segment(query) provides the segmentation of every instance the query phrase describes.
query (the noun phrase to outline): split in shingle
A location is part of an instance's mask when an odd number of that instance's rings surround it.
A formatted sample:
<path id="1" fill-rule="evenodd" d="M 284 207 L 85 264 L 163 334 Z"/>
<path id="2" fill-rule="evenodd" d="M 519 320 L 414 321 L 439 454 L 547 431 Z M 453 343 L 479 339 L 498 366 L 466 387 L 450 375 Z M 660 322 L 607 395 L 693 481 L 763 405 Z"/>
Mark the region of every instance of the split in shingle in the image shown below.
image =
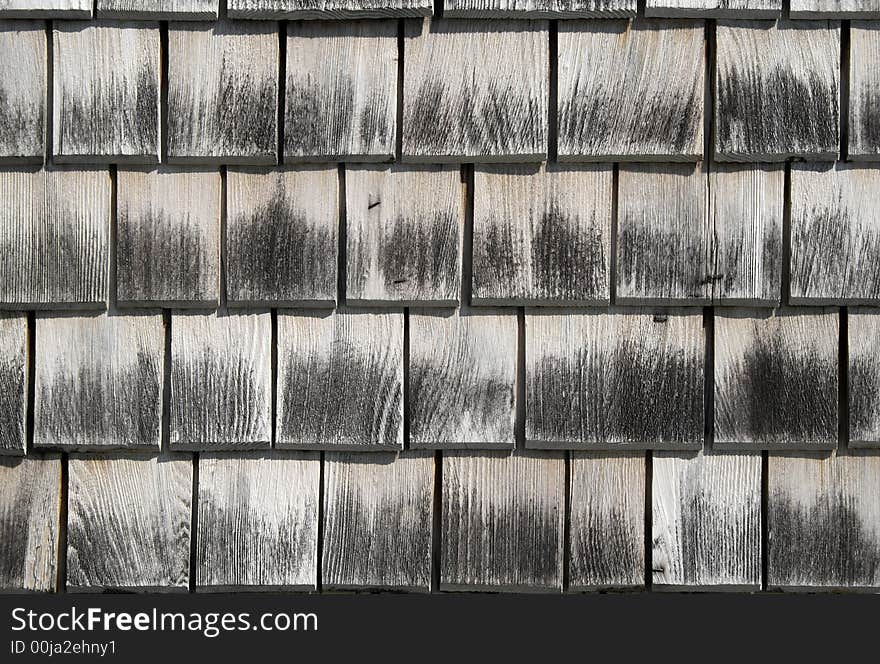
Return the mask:
<path id="1" fill-rule="evenodd" d="M 762 165 L 726 165 L 714 164 L 710 166 L 709 183 L 709 220 L 714 248 L 707 276 L 712 280 L 712 302 L 723 304 L 775 305 L 780 301 L 783 247 L 784 168 L 780 166 Z"/>
<path id="2" fill-rule="evenodd" d="M 637 11 L 637 0 L 445 0 L 443 15 L 452 18 L 591 18 L 609 18 L 635 16 Z"/>
<path id="3" fill-rule="evenodd" d="M 713 236 L 707 213 L 707 181 L 703 166 L 690 164 L 642 165 L 621 165 L 619 172 L 616 283 L 617 302 L 624 303 L 700 304 L 709 302 L 714 265 L 711 259 Z"/>
<path id="4" fill-rule="evenodd" d="M 210 20 L 218 18 L 219 4 L 218 0 L 97 0 L 96 8 L 98 18 L 108 18 L 138 20 L 143 19 L 200 20 Z"/>
<path id="5" fill-rule="evenodd" d="M 880 309 L 855 308 L 848 310 L 848 369 L 849 447 L 880 447 L 880 355 L 877 351 L 880 346 Z"/>
<path id="6" fill-rule="evenodd" d="M 569 310 L 531 309 L 526 313 L 525 406 L 525 426 L 526 446 L 533 448 L 591 449 L 697 449 L 703 445 L 704 335 L 701 311 L 666 311 L 661 315 L 642 310 L 598 310 L 578 312 Z"/>
<path id="7" fill-rule="evenodd" d="M 880 456 L 862 451 L 838 451 L 827 455 L 811 454 L 770 453 L 768 463 L 768 587 L 795 590 L 877 590 L 880 586 L 880 504 Z"/>
<path id="8" fill-rule="evenodd" d="M 517 318 L 514 310 L 461 308 L 454 310 L 412 310 L 410 314 L 409 401 L 409 443 L 412 448 L 513 448 L 515 442 L 514 429 L 515 412 L 514 407 L 517 347 Z"/>
<path id="9" fill-rule="evenodd" d="M 440 588 L 445 590 L 558 592 L 562 591 L 565 499 L 564 460 L 561 453 L 522 452 L 452 452 L 444 453 L 442 480 Z"/>
<path id="10" fill-rule="evenodd" d="M 848 158 L 854 160 L 880 160 L 880 24 L 869 22 L 852 22 L 850 36 L 849 97 L 848 130 Z M 875 4 L 880 17 L 880 0 Z"/>
<path id="11" fill-rule="evenodd" d="M 838 154 L 840 133 L 840 23 L 781 20 L 777 22 L 750 22 L 720 21 L 716 29 L 717 58 L 715 81 L 715 157 L 720 160 L 745 161 L 783 161 L 793 156 L 814 160 L 834 160 Z"/>
<path id="12" fill-rule="evenodd" d="M 836 18 L 840 19 L 863 18 L 880 18 L 880 0 L 790 0 L 790 17 L 795 18 L 808 18 L 825 19 Z"/>
<path id="13" fill-rule="evenodd" d="M 458 161 L 495 162 L 544 160 L 547 150 L 547 101 L 549 94 L 549 56 L 548 25 L 547 21 L 461 21 L 439 19 L 408 23 L 406 28 L 402 144 L 403 160 L 425 162 Z"/>
<path id="14" fill-rule="evenodd" d="M 560 161 L 697 161 L 703 152 L 704 54 L 704 31 L 701 21 L 634 20 L 628 21 L 565 22 L 560 24 L 558 42 L 558 152 Z"/>
<path id="15" fill-rule="evenodd" d="M 28 373 L 28 337 L 27 320 L 24 314 L 0 314 L 0 455 L 21 455 L 25 453 L 26 441 L 27 387 Z"/>
<path id="16" fill-rule="evenodd" d="M 95 169 L 52 169 L 29 171 L 0 169 L 0 253 L 4 258 L 0 263 L 0 308 L 105 308 L 107 299 L 111 183 L 108 171 Z"/>
<path id="17" fill-rule="evenodd" d="M 227 0 L 227 14 L 230 18 L 251 19 L 328 19 L 408 17 L 417 17 L 430 16 L 433 12 L 433 0 Z"/>
<path id="18" fill-rule="evenodd" d="M 610 165 L 559 166 L 549 165 L 476 166 L 474 179 L 473 277 L 471 299 L 475 304 L 541 305 L 546 304 L 591 304 L 608 303 L 610 295 L 611 226 L 612 220 L 612 170 Z"/>
<path id="19" fill-rule="evenodd" d="M 339 310 L 332 313 L 293 311 L 280 313 L 278 319 L 277 448 L 350 450 L 398 450 L 403 448 L 403 310 L 391 310 L 375 313 L 359 310 Z"/>
<path id="20" fill-rule="evenodd" d="M 326 455 L 324 474 L 324 514 L 322 580 L 324 587 L 351 589 L 390 589 L 416 591 L 429 591 L 431 581 L 431 554 L 433 507 L 434 458 L 432 452 L 408 451 L 398 454 L 356 454 L 330 453 Z"/>
<path id="21" fill-rule="evenodd" d="M 160 38 L 158 24 L 126 22 L 56 22 L 53 29 L 53 152 L 56 162 L 103 162 L 154 163 L 158 161 L 159 139 L 159 118 Z"/>
<path id="22" fill-rule="evenodd" d="M 730 18 L 757 19 L 773 19 L 779 17 L 782 12 L 782 0 L 646 0 L 645 15 L 651 17 Z"/>
<path id="23" fill-rule="evenodd" d="M 147 171 L 120 169 L 118 173 L 117 198 L 116 297 L 121 306 L 186 306 L 215 307 L 219 299 L 220 225 L 220 175 L 218 171 L 169 170 L 165 166 Z"/>
<path id="24" fill-rule="evenodd" d="M 39 314 L 36 320 L 34 446 L 70 449 L 159 448 L 162 401 L 164 342 L 164 329 L 161 315 L 110 315 L 80 316 Z"/>
<path id="25" fill-rule="evenodd" d="M 232 450 L 269 448 L 271 440 L 271 317 L 269 312 L 252 311 L 238 314 L 201 314 L 177 312 L 172 317 L 171 366 L 170 446 L 173 450 Z"/>
<path id="26" fill-rule="evenodd" d="M 570 520 L 569 589 L 575 591 L 592 591 L 613 588 L 636 588 L 644 585 L 645 563 L 645 485 L 646 463 L 644 453 L 628 452 L 614 453 L 592 452 L 573 452 L 571 457 L 570 506 Z"/>
<path id="27" fill-rule="evenodd" d="M 97 592 L 103 589 L 120 589 L 140 591 L 186 591 L 189 577 L 193 466 L 190 456 L 178 455 L 158 457 L 141 453 L 122 455 L 71 455 L 69 462 L 67 553 L 67 590 Z"/>
<path id="28" fill-rule="evenodd" d="M 461 251 L 464 210 L 459 168 L 449 166 L 420 167 L 392 166 L 386 167 L 349 167 L 346 171 L 346 236 L 347 240 L 346 301 L 355 304 L 421 304 L 454 305 L 459 302 L 461 287 Z"/>
<path id="29" fill-rule="evenodd" d="M 209 23 L 170 23 L 168 39 L 168 162 L 243 164 L 274 164 L 277 160 L 277 118 L 279 39 L 275 23 L 218 21 Z"/>
<path id="30" fill-rule="evenodd" d="M 16 161 L 39 162 L 43 160 L 46 87 L 46 38 L 44 25 L 35 21 L 0 21 L 0 161 Z"/>
<path id="31" fill-rule="evenodd" d="M 228 306 L 263 304 L 309 306 L 332 305 L 336 300 L 338 249 L 338 185 L 336 167 L 322 166 L 294 168 L 272 171 L 230 168 L 227 173 L 227 203 L 225 280 Z"/>
<path id="32" fill-rule="evenodd" d="M 199 457 L 196 586 L 198 591 L 259 590 L 315 590 L 317 582 L 317 568 L 320 459 L 316 452 L 273 452 L 229 454 L 203 453 Z"/>
<path id="33" fill-rule="evenodd" d="M 0 457 L 0 540 L 2 547 L 0 558 L 0 592 L 49 592 L 55 590 L 61 497 L 61 464 L 59 455 L 15 459 Z"/>
<path id="34" fill-rule="evenodd" d="M 285 101 L 284 158 L 285 162 L 308 161 L 391 161 L 394 155 L 396 129 L 397 65 L 397 22 L 388 20 L 332 22 L 314 21 L 293 22 L 288 25 Z"/>
<path id="35" fill-rule="evenodd" d="M 821 450 L 836 447 L 838 440 L 838 317 L 836 310 L 809 309 L 805 310 L 789 309 L 769 313 L 758 310 L 736 310 L 716 311 L 714 338 L 714 439 L 716 448 L 741 450 L 780 449 Z"/>
<path id="36" fill-rule="evenodd" d="M 87 19 L 92 17 L 93 0 L 0 0 L 0 18 L 21 19 Z"/>

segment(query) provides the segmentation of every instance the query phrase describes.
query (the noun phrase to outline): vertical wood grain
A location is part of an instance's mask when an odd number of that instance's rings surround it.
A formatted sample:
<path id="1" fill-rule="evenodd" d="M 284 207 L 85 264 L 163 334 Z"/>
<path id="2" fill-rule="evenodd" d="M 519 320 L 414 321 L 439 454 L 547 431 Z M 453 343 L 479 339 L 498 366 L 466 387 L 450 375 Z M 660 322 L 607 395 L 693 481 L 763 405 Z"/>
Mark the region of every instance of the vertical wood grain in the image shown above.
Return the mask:
<path id="1" fill-rule="evenodd" d="M 26 430 L 28 362 L 28 339 L 27 320 L 24 314 L 0 314 L 0 455 L 24 455 L 26 445 Z"/>
<path id="2" fill-rule="evenodd" d="M 792 18 L 813 18 L 822 19 L 839 18 L 843 19 L 852 18 L 880 18 L 880 1 L 876 0 L 790 0 L 790 14 Z"/>
<path id="3" fill-rule="evenodd" d="M 227 0 L 227 15 L 231 18 L 254 19 L 362 19 L 396 17 L 417 17 L 430 16 L 433 12 L 433 3 L 429 0 Z"/>
<path id="4" fill-rule="evenodd" d="M 848 147 L 847 154 L 849 159 L 854 160 L 876 161 L 880 155 L 880 63 L 880 26 L 875 22 L 854 21 L 850 28 L 849 77 Z M 880 1 L 875 1 L 875 12 L 880 18 Z"/>
<path id="5" fill-rule="evenodd" d="M 46 41 L 44 24 L 34 21 L 4 21 L 0 22 L 0 162 L 11 161 L 42 161 L 44 150 L 44 136 L 46 76 Z"/>
<path id="6" fill-rule="evenodd" d="M 880 447 L 880 355 L 877 351 L 880 346 L 880 309 L 854 308 L 848 310 L 848 371 L 849 447 Z"/>
<path id="7" fill-rule="evenodd" d="M 445 0 L 443 15 L 452 18 L 574 18 L 579 17 L 614 18 L 635 16 L 637 11 L 637 2 L 633 0 Z"/>
<path id="8" fill-rule="evenodd" d="M 733 18 L 756 19 L 773 19 L 779 17 L 782 12 L 782 0 L 646 0 L 645 7 L 645 15 L 650 17 L 701 18 Z"/>
<path id="9" fill-rule="evenodd" d="M 127 19 L 212 20 L 218 18 L 219 4 L 218 0 L 97 0 L 96 6 L 98 18 Z"/>
<path id="10" fill-rule="evenodd" d="M 0 0 L 0 18 L 19 19 L 50 19 L 54 18 L 67 19 L 87 19 L 92 17 L 93 0 Z"/>

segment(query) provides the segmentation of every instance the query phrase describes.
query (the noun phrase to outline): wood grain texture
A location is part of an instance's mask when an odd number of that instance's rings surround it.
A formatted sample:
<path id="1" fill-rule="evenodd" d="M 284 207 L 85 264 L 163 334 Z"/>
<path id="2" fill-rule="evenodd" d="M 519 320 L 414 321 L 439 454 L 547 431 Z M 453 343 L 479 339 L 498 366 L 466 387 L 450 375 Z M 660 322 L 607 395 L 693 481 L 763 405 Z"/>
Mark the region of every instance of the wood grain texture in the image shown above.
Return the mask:
<path id="1" fill-rule="evenodd" d="M 628 304 L 704 304 L 710 301 L 714 265 L 711 257 L 713 236 L 707 213 L 707 179 L 702 166 L 687 164 L 628 164 L 620 166 L 618 182 L 618 220 L 616 244 L 616 302 Z"/>
<path id="2" fill-rule="evenodd" d="M 836 18 L 841 19 L 864 18 L 880 18 L 880 0 L 790 0 L 790 17 L 795 18 L 808 18 L 827 19 Z"/>
<path id="3" fill-rule="evenodd" d="M 277 120 L 279 41 L 276 23 L 232 22 L 223 20 L 218 22 L 170 23 L 168 38 L 168 162 L 243 164 L 275 164 L 277 160 Z"/>
<path id="4" fill-rule="evenodd" d="M 53 27 L 53 152 L 56 162 L 99 162 L 154 163 L 158 161 L 159 139 L 159 119 L 160 39 L 158 24 L 152 23 L 115 22 L 58 22 Z"/>
<path id="5" fill-rule="evenodd" d="M 34 446 L 70 449 L 159 448 L 161 420 L 164 352 L 164 329 L 161 315 L 144 315 L 52 316 L 41 314 L 36 319 L 34 430 Z"/>
<path id="6" fill-rule="evenodd" d="M 851 451 L 819 455 L 782 453 L 768 455 L 768 587 L 793 590 L 869 590 L 876 593 L 880 583 L 880 456 L 863 451 Z"/>
<path id="7" fill-rule="evenodd" d="M 658 161 L 695 161 L 701 159 L 703 148 L 703 115 L 705 62 L 703 25 L 696 21 L 665 21 L 637 19 L 633 21 L 612 21 L 566 22 L 559 25 L 558 48 L 558 154 L 561 161 L 614 161 L 630 159 Z"/>
<path id="8" fill-rule="evenodd" d="M 569 18 L 586 17 L 607 18 L 636 16 L 637 4 L 635 0 L 445 0 L 443 15 L 452 18 Z"/>
<path id="9" fill-rule="evenodd" d="M 389 161 L 393 159 L 396 133 L 397 61 L 397 25 L 395 21 L 305 21 L 289 23 L 287 29 L 287 49 L 284 142 L 284 161 Z"/>
<path id="10" fill-rule="evenodd" d="M 343 309 L 332 313 L 289 311 L 278 315 L 278 360 L 276 448 L 343 450 L 398 450 L 403 448 L 403 313 L 399 310 L 376 313 L 360 310 Z"/>
<path id="11" fill-rule="evenodd" d="M 326 455 L 324 475 L 323 586 L 329 588 L 357 589 L 374 588 L 416 591 L 429 591 L 431 581 L 434 460 L 432 452 L 408 451 L 397 455 L 388 453 L 380 454 L 330 453 Z"/>
<path id="12" fill-rule="evenodd" d="M 646 462 L 644 453 L 617 453 L 573 452 L 571 457 L 570 516 L 569 590 L 590 591 L 614 588 L 631 588 L 644 586 L 645 482 Z"/>
<path id="13" fill-rule="evenodd" d="M 544 592 L 562 591 L 564 532 L 564 460 L 561 454 L 523 451 L 508 452 L 473 452 L 451 451 L 443 456 L 440 586 L 443 590 Z"/>
<path id="14" fill-rule="evenodd" d="M 849 448 L 868 447 L 880 447 L 880 357 L 877 352 L 880 342 L 880 309 L 854 308 L 848 310 L 848 391 L 849 439 L 848 444 Z"/>
<path id="15" fill-rule="evenodd" d="M 783 161 L 791 157 L 819 160 L 835 160 L 839 150 L 840 128 L 840 28 L 838 23 L 781 20 L 775 23 L 720 21 L 716 27 L 715 124 L 715 157 L 719 160 L 746 161 Z"/>
<path id="16" fill-rule="evenodd" d="M 271 442 L 271 316 L 269 312 L 252 311 L 238 314 L 196 314 L 179 312 L 172 317 L 170 437 L 170 448 L 177 450 L 232 450 L 268 448 Z"/>
<path id="17" fill-rule="evenodd" d="M 203 454 L 199 457 L 197 550 L 197 591 L 243 590 L 314 590 L 317 586 L 318 514 L 320 470 L 321 459 L 316 452 L 271 452 L 273 453 Z"/>
<path id="18" fill-rule="evenodd" d="M 92 15 L 92 0 L 0 0 L 0 18 L 19 19 L 50 19 L 54 18 L 71 19 L 89 19 Z"/>
<path id="19" fill-rule="evenodd" d="M 24 314 L 5 314 L 0 314 L 0 455 L 21 455 L 25 454 L 26 440 L 27 391 L 28 375 L 28 337 L 27 320 Z"/>
<path id="20" fill-rule="evenodd" d="M 221 181 L 218 171 L 187 171 L 171 170 L 163 166 L 149 171 L 119 169 L 117 184 L 116 274 L 117 300 L 121 306 L 188 306 L 215 307 L 219 299 L 220 227 Z"/>
<path id="21" fill-rule="evenodd" d="M 67 568 L 67 590 L 97 592 L 103 589 L 123 589 L 143 592 L 168 591 L 186 591 L 189 577 L 193 468 L 191 458 L 183 455 L 161 456 L 129 453 L 123 456 L 71 454 L 69 462 Z"/>
<path id="22" fill-rule="evenodd" d="M 473 161 L 477 162 L 542 161 L 547 153 L 547 102 L 549 95 L 549 54 L 548 23 L 544 21 L 462 21 L 436 19 L 407 23 L 405 42 L 402 158 L 406 161 L 441 162 Z"/>
<path id="23" fill-rule="evenodd" d="M 46 74 L 46 44 L 45 25 L 36 21 L 12 21 L 0 20 L 0 162 L 41 162 L 44 154 L 44 138 Z"/>
<path id="24" fill-rule="evenodd" d="M 709 221 L 714 249 L 711 260 L 712 298 L 714 303 L 772 305 L 780 302 L 783 250 L 784 167 L 763 165 L 718 165 L 712 164 L 709 176 Z"/>
<path id="25" fill-rule="evenodd" d="M 346 168 L 346 301 L 353 304 L 388 305 L 417 304 L 458 305 L 461 289 L 461 269 L 462 233 L 464 222 L 464 196 L 458 168 L 450 166 L 420 167 L 403 166 Z"/>
<path id="26" fill-rule="evenodd" d="M 698 590 L 726 589 L 737 590 L 759 590 L 761 586 L 761 453 L 700 452 L 686 455 L 658 451 L 653 460 L 652 489 L 652 575 L 654 588 Z"/>
<path id="27" fill-rule="evenodd" d="M 337 169 L 327 166 L 268 171 L 250 169 L 230 168 L 227 173 L 227 202 L 225 279 L 227 300 L 230 306 L 246 306 L 256 304 L 332 305 L 336 300 L 338 251 L 338 192 Z"/>
<path id="28" fill-rule="evenodd" d="M 780 16 L 782 12 L 782 0 L 646 0 L 645 15 L 650 17 L 731 18 L 756 19 L 774 19 Z"/>
<path id="29" fill-rule="evenodd" d="M 474 176 L 473 250 L 471 301 L 476 304 L 534 305 L 568 303 L 573 304 L 606 304 L 610 298 L 610 277 L 613 176 L 611 167 L 602 165 L 562 166 L 548 165 L 476 166 Z"/>
<path id="30" fill-rule="evenodd" d="M 433 5 L 432 0 L 227 0 L 227 15 L 231 18 L 254 19 L 332 19 L 402 17 L 420 17 L 433 15 Z"/>
<path id="31" fill-rule="evenodd" d="M 409 322 L 409 445 L 413 448 L 514 448 L 516 358 L 517 354 L 517 319 L 514 310 L 461 308 L 456 310 L 411 310 Z"/>
<path id="32" fill-rule="evenodd" d="M 714 444 L 717 449 L 751 450 L 760 449 L 831 449 L 838 444 L 838 317 L 835 309 L 778 310 L 771 314 L 758 310 L 732 310 L 716 311 L 714 339 Z"/>
<path id="33" fill-rule="evenodd" d="M 880 64 L 880 26 L 875 22 L 853 22 L 850 29 L 849 72 L 848 153 L 848 159 L 870 161 L 880 159 Z M 880 17 L 880 2 L 876 2 L 877 12 Z"/>
<path id="34" fill-rule="evenodd" d="M 98 18 L 128 19 L 143 19 L 200 20 L 212 20 L 218 18 L 219 4 L 218 0 L 97 0 L 96 8 Z"/>
<path id="35" fill-rule="evenodd" d="M 105 308 L 107 298 L 111 185 L 108 171 L 95 169 L 53 169 L 30 171 L 0 170 L 0 253 L 4 258 L 0 263 L 0 308 L 30 308 L 53 307 Z"/>
<path id="36" fill-rule="evenodd" d="M 4 544 L 0 548 L 0 592 L 48 592 L 55 591 L 61 496 L 61 463 L 58 454 L 15 459 L 0 456 L 0 540 Z"/>
<path id="37" fill-rule="evenodd" d="M 599 310 L 576 312 L 569 310 L 531 309 L 526 312 L 525 396 L 526 400 L 525 433 L 527 447 L 575 449 L 696 449 L 703 445 L 704 330 L 700 311 L 669 311 L 653 315 L 645 310 Z"/>
<path id="38" fill-rule="evenodd" d="M 800 304 L 851 304 L 880 302 L 880 262 L 876 259 L 880 252 L 880 207 L 876 202 L 876 192 L 880 184 L 880 168 L 856 167 L 840 163 L 824 165 L 796 164 L 791 165 L 791 259 L 790 302 Z"/>

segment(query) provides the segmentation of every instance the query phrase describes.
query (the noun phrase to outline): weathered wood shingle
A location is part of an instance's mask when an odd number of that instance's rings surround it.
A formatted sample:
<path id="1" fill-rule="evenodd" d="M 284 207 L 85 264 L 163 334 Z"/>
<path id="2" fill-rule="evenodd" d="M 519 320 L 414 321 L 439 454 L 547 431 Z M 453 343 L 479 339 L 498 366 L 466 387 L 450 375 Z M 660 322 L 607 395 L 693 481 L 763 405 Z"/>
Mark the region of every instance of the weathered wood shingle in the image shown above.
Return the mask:
<path id="1" fill-rule="evenodd" d="M 459 18 L 565 18 L 588 17 L 605 18 L 635 16 L 637 11 L 637 0 L 444 0 L 444 16 Z"/>
<path id="2" fill-rule="evenodd" d="M 26 317 L 22 314 L 5 314 L 0 314 L 0 455 L 10 454 L 20 455 L 25 453 L 26 439 L 27 389 L 28 373 L 28 329 Z"/>
<path id="3" fill-rule="evenodd" d="M 880 159 L 880 24 L 873 22 L 853 22 L 850 35 L 849 101 L 848 126 L 848 159 L 872 161 Z M 875 4 L 880 17 L 880 0 Z"/>
<path id="4" fill-rule="evenodd" d="M 849 447 L 880 447 L 880 355 L 877 351 L 880 346 L 880 309 L 855 308 L 848 310 L 848 371 Z"/>
<path id="5" fill-rule="evenodd" d="M 46 38 L 44 24 L 34 21 L 0 21 L 0 162 L 17 161 L 41 162 L 44 154 L 44 133 L 46 89 Z"/>
<path id="6" fill-rule="evenodd" d="M 822 19 L 839 18 L 843 19 L 850 18 L 880 18 L 880 0 L 790 0 L 790 17 L 795 18 L 813 18 Z"/>
<path id="7" fill-rule="evenodd" d="M 631 160 L 694 161 L 701 157 L 703 149 L 703 114 L 705 61 L 702 23 L 694 21 L 627 20 L 560 23 L 558 41 L 558 154 L 560 160 L 605 161 Z"/>
<path id="8" fill-rule="evenodd" d="M 554 304 L 601 304 L 610 300 L 610 279 L 612 206 L 612 170 L 610 166 L 560 166 L 548 165 L 477 166 L 474 177 L 474 200 L 472 286 L 471 301 L 475 303 L 531 305 Z"/>
<path id="9" fill-rule="evenodd" d="M 330 19 L 404 17 L 417 17 L 430 16 L 433 12 L 433 0 L 227 0 L 227 15 L 232 18 L 253 19 Z"/>
<path id="10" fill-rule="evenodd" d="M 403 112 L 403 160 L 408 161 L 435 162 L 458 161 L 540 161 L 545 158 L 547 149 L 547 102 L 549 94 L 549 52 L 548 25 L 546 21 L 460 21 L 439 19 L 408 23 L 406 28 Z"/>
<path id="11" fill-rule="evenodd" d="M 645 7 L 645 15 L 651 17 L 727 18 L 770 19 L 779 17 L 782 11 L 782 0 L 646 0 Z"/>
<path id="12" fill-rule="evenodd" d="M 427 167 L 394 166 L 390 167 L 351 167 L 346 169 L 346 234 L 347 242 L 346 301 L 355 304 L 418 304 L 455 305 L 459 301 L 461 286 L 461 249 L 464 211 L 459 169 L 451 166 Z"/>
<path id="13" fill-rule="evenodd" d="M 92 16 L 93 0 L 0 0 L 0 18 L 23 19 L 50 19 L 54 18 L 67 19 L 87 19 Z"/>
<path id="14" fill-rule="evenodd" d="M 217 18 L 219 9 L 219 0 L 97 0 L 96 5 L 98 18 L 141 19 L 202 20 L 211 20 Z"/>

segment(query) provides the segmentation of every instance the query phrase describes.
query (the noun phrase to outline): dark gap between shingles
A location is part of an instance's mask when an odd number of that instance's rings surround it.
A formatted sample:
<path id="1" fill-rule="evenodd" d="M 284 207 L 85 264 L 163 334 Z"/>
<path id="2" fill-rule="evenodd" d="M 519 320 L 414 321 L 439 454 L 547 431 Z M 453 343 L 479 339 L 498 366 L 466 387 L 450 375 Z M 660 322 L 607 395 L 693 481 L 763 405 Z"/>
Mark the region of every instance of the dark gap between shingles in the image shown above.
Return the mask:
<path id="1" fill-rule="evenodd" d="M 563 547 L 562 558 L 563 562 L 562 571 L 562 592 L 568 592 L 570 585 L 571 534 L 571 474 L 572 452 L 567 449 L 564 454 L 564 510 L 563 533 Z"/>
<path id="2" fill-rule="evenodd" d="M 838 390 L 839 394 L 838 411 L 838 431 L 839 435 L 838 446 L 838 453 L 845 453 L 848 447 L 850 423 L 849 418 L 849 355 L 848 332 L 848 307 L 841 307 L 839 313 L 839 356 L 838 360 L 839 382 Z"/>
<path id="3" fill-rule="evenodd" d="M 161 163 L 167 162 L 168 148 L 168 117 L 169 63 L 169 26 L 168 21 L 161 21 L 159 25 L 160 29 L 160 117 L 159 121 L 160 143 L 160 153 L 159 158 Z"/>
<path id="4" fill-rule="evenodd" d="M 551 20 L 549 24 L 549 68 L 548 72 L 549 84 L 549 90 L 547 126 L 548 130 L 548 162 L 557 162 L 558 146 L 558 73 L 558 20 Z"/>
<path id="5" fill-rule="evenodd" d="M 67 555 L 68 533 L 68 511 L 69 489 L 69 454 L 65 452 L 60 455 L 60 491 L 58 533 L 58 545 L 56 561 L 56 592 L 64 594 L 67 590 Z"/>
<path id="6" fill-rule="evenodd" d="M 462 165 L 460 173 L 462 192 L 462 209 L 463 221 L 461 251 L 461 272 L 460 295 L 461 306 L 468 307 L 471 302 L 473 269 L 472 264 L 473 242 L 474 206 L 474 173 L 475 165 Z"/>
<path id="7" fill-rule="evenodd" d="M 46 52 L 47 56 L 46 63 L 46 106 L 44 118 L 44 160 L 47 165 L 53 164 L 53 154 L 54 132 L 53 124 L 54 120 L 54 55 L 53 24 L 51 20 L 45 21 L 46 43 Z"/>
<path id="8" fill-rule="evenodd" d="M 653 525 L 652 521 L 653 511 L 653 498 L 652 493 L 653 471 L 653 453 L 649 449 L 645 454 L 645 477 L 644 500 L 644 582 L 646 591 L 652 591 L 653 575 Z"/>
<path id="9" fill-rule="evenodd" d="M 768 587 L 769 551 L 769 526 L 768 522 L 769 484 L 769 452 L 765 450 L 761 452 L 761 584 L 760 586 L 762 591 L 766 591 Z"/>
<path id="10" fill-rule="evenodd" d="M 189 568 L 188 593 L 194 593 L 196 588 L 198 561 L 198 520 L 199 506 L 198 501 L 199 493 L 198 489 L 199 485 L 199 452 L 194 452 L 192 462 L 192 483 L 191 514 L 190 549 Z"/>
<path id="11" fill-rule="evenodd" d="M 36 374 L 36 314 L 33 310 L 26 314 L 27 337 L 26 376 L 26 394 L 25 441 L 25 454 L 29 455 L 33 452 L 35 435 L 35 408 Z"/>
<path id="12" fill-rule="evenodd" d="M 118 219 L 118 165 L 111 165 L 109 170 L 111 183 L 111 198 L 109 232 L 109 254 L 107 280 L 108 288 L 107 306 L 109 315 L 116 313 L 117 307 L 117 241 Z"/>
<path id="13" fill-rule="evenodd" d="M 714 343 L 715 336 L 714 331 L 714 307 L 703 308 L 704 346 L 704 387 L 703 394 L 704 416 L 704 444 L 702 448 L 706 451 L 710 451 L 714 445 Z"/>
<path id="14" fill-rule="evenodd" d="M 444 0 L 433 0 L 433 18 L 442 18 L 444 11 Z"/>
<path id="15" fill-rule="evenodd" d="M 402 360 L 403 368 L 402 403 L 403 417 L 402 421 L 403 435 L 403 446 L 405 450 L 410 449 L 410 413 L 409 372 L 410 368 L 409 364 L 410 352 L 410 307 L 405 307 L 403 313 L 403 355 Z"/>
<path id="16" fill-rule="evenodd" d="M 160 442 L 160 453 L 168 452 L 170 448 L 170 428 L 171 394 L 172 348 L 172 315 L 170 310 L 163 310 L 164 347 L 163 366 L 163 387 L 161 421 Z"/>
<path id="17" fill-rule="evenodd" d="M 226 275 L 227 267 L 227 196 L 228 192 L 227 183 L 227 166 L 220 166 L 220 182 L 221 188 L 219 230 L 220 237 L 219 250 L 219 262 L 220 268 L 218 288 L 219 290 L 219 311 L 225 313 L 227 309 Z"/>
<path id="18" fill-rule="evenodd" d="M 434 451 L 433 504 L 432 531 L 431 574 L 431 581 L 430 592 L 435 593 L 440 592 L 441 574 L 442 536 L 442 474 L 443 456 L 440 450 Z"/>
<path id="19" fill-rule="evenodd" d="M 274 308 L 270 310 L 271 323 L 270 362 L 271 383 L 270 384 L 270 429 L 271 431 L 270 444 L 271 449 L 277 447 L 277 404 L 278 382 L 278 309 Z"/>
<path id="20" fill-rule="evenodd" d="M 286 97 L 286 71 L 287 49 L 287 39 L 288 21 L 280 21 L 278 26 L 279 30 L 279 53 L 278 76 L 277 124 L 277 164 L 280 165 L 284 163 L 284 136 Z"/>
<path id="21" fill-rule="evenodd" d="M 790 291 L 791 265 L 790 267 L 791 253 L 791 160 L 785 163 L 784 172 L 784 190 L 783 213 L 783 223 L 782 266 L 780 304 L 788 304 Z"/>
<path id="22" fill-rule="evenodd" d="M 618 202 L 619 192 L 619 163 L 614 163 L 612 167 L 611 221 L 610 238 L 610 246 L 609 250 L 610 254 L 609 265 L 609 304 L 614 305 L 616 301 L 617 244 L 618 222 L 618 216 L 619 206 Z"/>
<path id="23" fill-rule="evenodd" d="M 404 100 L 404 69 L 405 47 L 405 19 L 399 19 L 397 27 L 397 69 L 396 112 L 395 143 L 395 150 L 396 160 L 400 161 L 402 158 L 403 116 Z M 442 6 L 442 0 L 434 0 L 440 2 Z"/>
<path id="24" fill-rule="evenodd" d="M 526 340 L 525 307 L 517 307 L 517 349 L 515 381 L 515 420 L 514 425 L 515 449 L 522 450 L 526 448 L 526 432 L 525 419 L 526 415 L 525 398 L 525 366 Z"/>
<path id="25" fill-rule="evenodd" d="M 851 22 L 847 20 L 841 22 L 840 93 L 840 114 L 839 118 L 840 130 L 840 144 L 839 149 L 841 161 L 848 161 L 849 125 L 849 96 L 851 41 Z"/>
<path id="26" fill-rule="evenodd" d="M 318 593 L 323 593 L 323 553 L 324 541 L 325 489 L 324 485 L 325 481 L 325 475 L 326 453 L 322 450 L 319 455 L 318 507 L 317 524 L 318 530 L 317 534 L 316 569 L 316 589 Z"/>
<path id="27" fill-rule="evenodd" d="M 346 175 L 344 163 L 337 166 L 338 178 L 338 247 L 337 270 L 337 306 L 345 305 L 346 297 L 347 228 L 346 189 Z"/>

